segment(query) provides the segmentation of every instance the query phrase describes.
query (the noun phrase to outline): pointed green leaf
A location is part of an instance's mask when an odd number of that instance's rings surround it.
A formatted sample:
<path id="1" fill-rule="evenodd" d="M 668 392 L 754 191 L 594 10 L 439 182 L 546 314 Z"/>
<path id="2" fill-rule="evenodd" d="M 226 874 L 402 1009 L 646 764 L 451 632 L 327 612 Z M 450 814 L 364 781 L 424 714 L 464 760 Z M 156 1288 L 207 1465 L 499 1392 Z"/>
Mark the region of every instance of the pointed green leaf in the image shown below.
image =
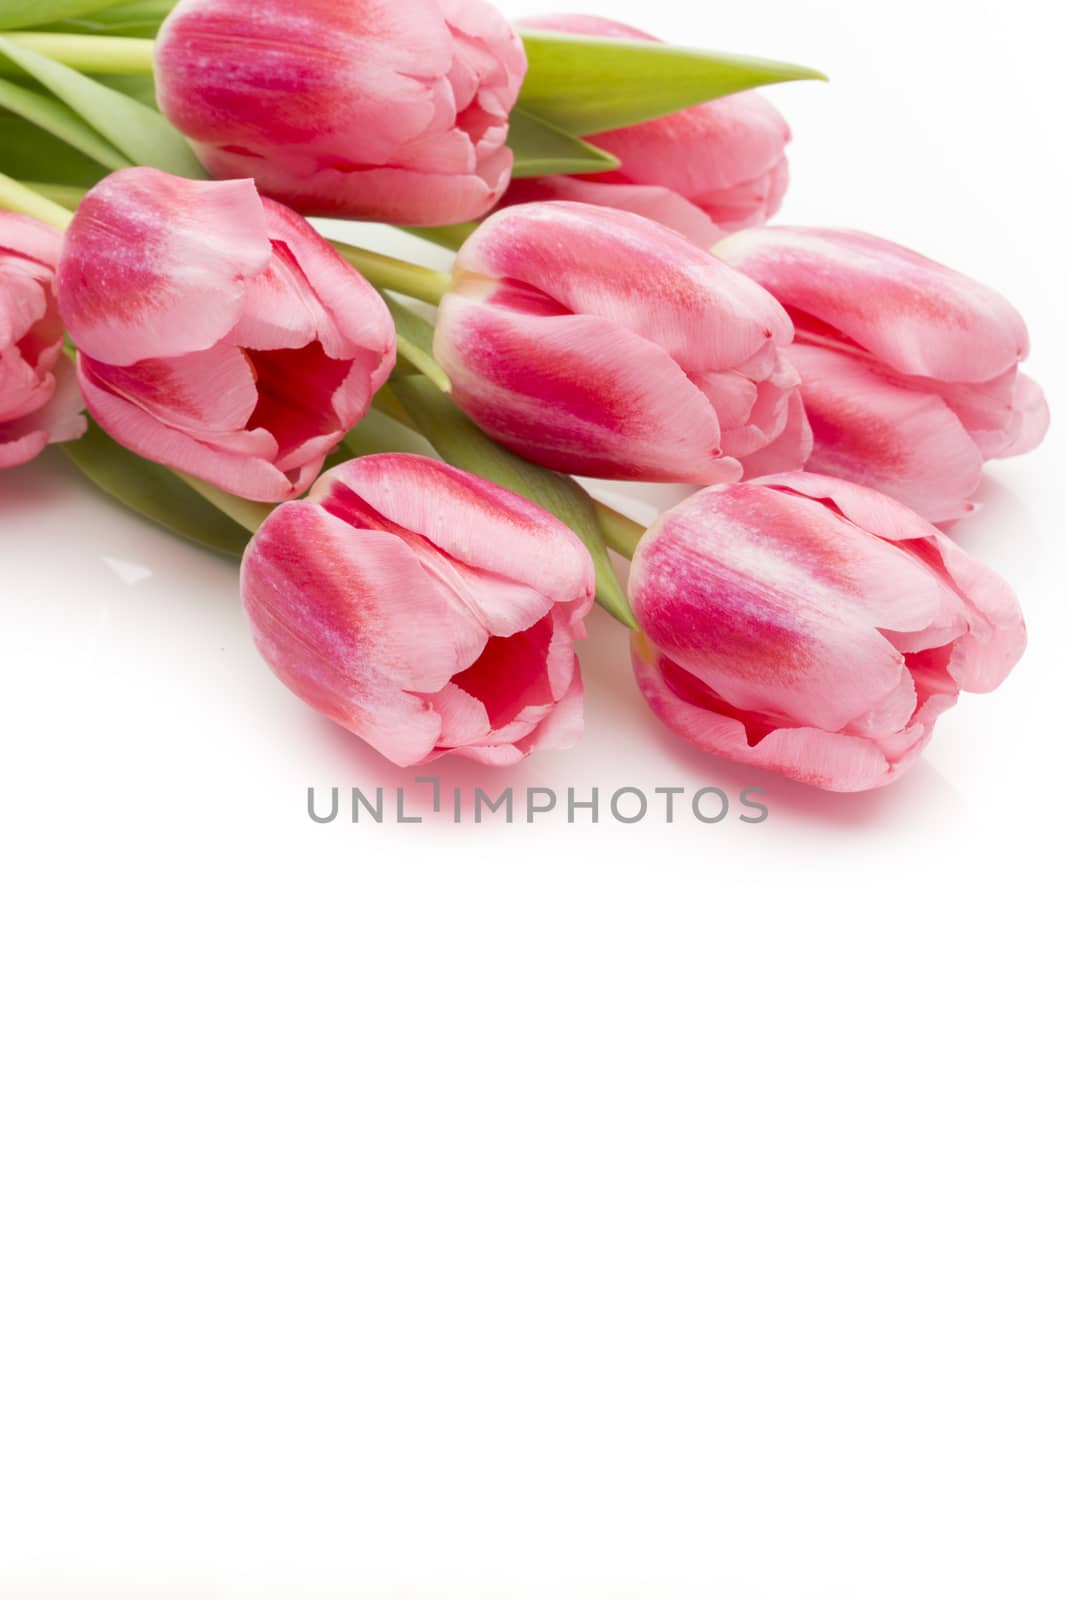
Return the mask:
<path id="1" fill-rule="evenodd" d="M 641 122 L 740 90 L 781 82 L 824 77 L 821 72 L 804 66 L 707 52 L 636 40 L 566 35 L 524 30 L 522 34 L 529 65 L 519 98 L 521 109 L 573 134 L 593 134 Z"/>
<path id="2" fill-rule="evenodd" d="M 6 118 L 2 121 L 3 166 L 13 176 L 27 178 L 60 176 L 66 181 L 77 182 L 86 169 L 82 164 L 70 158 L 69 147 L 89 160 L 90 184 L 106 170 L 114 170 L 128 163 L 123 153 L 96 132 L 82 119 L 53 97 L 0 77 L 0 107 L 24 120 L 16 123 Z M 64 166 L 57 166 L 58 153 L 65 151 L 68 158 Z"/>
<path id="3" fill-rule="evenodd" d="M 0 37 L 0 54 L 13 61 L 125 156 L 127 163 L 155 167 L 188 178 L 206 177 L 189 144 L 157 111 L 91 79 L 65 65 L 23 47 L 14 37 Z"/>
<path id="4" fill-rule="evenodd" d="M 103 492 L 177 536 L 221 554 L 239 558 L 251 535 L 166 468 L 144 460 L 123 449 L 91 421 L 87 433 L 79 440 L 61 446 L 68 458 Z"/>
<path id="5" fill-rule="evenodd" d="M 517 107 L 511 112 L 508 141 L 514 157 L 513 176 L 517 178 L 559 174 L 585 173 L 611 170 L 619 166 L 618 158 L 533 115 L 527 110 Z"/>
<path id="6" fill-rule="evenodd" d="M 628 627 L 637 627 L 612 563 L 592 498 L 576 481 L 538 466 L 512 454 L 482 433 L 458 407 L 423 378 L 397 378 L 391 383 L 408 415 L 445 461 L 506 488 L 541 506 L 574 530 L 591 553 L 596 574 L 598 602 Z"/>

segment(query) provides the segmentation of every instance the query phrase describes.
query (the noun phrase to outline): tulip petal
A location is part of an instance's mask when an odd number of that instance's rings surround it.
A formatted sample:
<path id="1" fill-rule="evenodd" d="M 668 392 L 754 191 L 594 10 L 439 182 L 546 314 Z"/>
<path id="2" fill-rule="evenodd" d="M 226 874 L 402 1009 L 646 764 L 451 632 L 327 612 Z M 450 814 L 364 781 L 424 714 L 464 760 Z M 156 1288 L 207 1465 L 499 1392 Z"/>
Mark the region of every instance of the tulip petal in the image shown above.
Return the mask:
<path id="1" fill-rule="evenodd" d="M 723 230 L 692 202 L 663 185 L 633 183 L 620 180 L 615 172 L 592 176 L 558 175 L 514 180 L 508 188 L 505 203 L 509 205 L 548 201 L 568 201 L 629 211 L 681 233 L 699 247 L 709 250 L 723 235 Z"/>
<path id="2" fill-rule="evenodd" d="M 896 546 L 845 526 L 833 508 L 797 495 L 783 495 L 768 479 L 755 483 L 704 491 L 663 515 L 641 540 L 631 567 L 630 596 L 638 621 L 653 643 L 732 706 L 765 716 L 838 733 L 899 691 L 902 655 L 885 632 L 919 630 L 955 618 L 963 627 L 963 609 L 923 562 Z"/>
<path id="3" fill-rule="evenodd" d="M 275 502 L 287 499 L 294 491 L 292 483 L 272 461 L 276 449 L 273 439 L 263 430 L 252 433 L 235 429 L 198 437 L 165 420 L 165 404 L 157 415 L 142 405 L 140 396 L 129 400 L 120 390 L 97 378 L 97 364 L 83 356 L 79 358 L 79 377 L 89 411 L 104 430 L 133 453 L 180 471 L 197 476 L 234 494 L 258 501 Z M 115 369 L 124 384 L 132 369 Z M 232 391 L 226 404 L 234 404 Z"/>
<path id="4" fill-rule="evenodd" d="M 493 633 L 511 633 L 527 627 L 555 600 L 581 598 L 575 621 L 587 613 L 593 600 L 594 580 L 590 556 L 576 535 L 549 513 L 507 490 L 438 461 L 393 453 L 356 459 L 332 470 L 321 479 L 311 498 L 335 516 L 366 526 L 368 511 L 385 525 L 413 534 L 433 550 L 443 552 L 456 569 L 449 580 L 462 590 Z M 531 615 L 531 596 L 538 609 Z"/>
<path id="5" fill-rule="evenodd" d="M 804 403 L 813 433 L 813 447 L 808 465 L 813 472 L 857 481 L 902 501 L 933 522 L 955 521 L 969 511 L 982 474 L 982 455 L 954 412 L 935 394 L 925 393 L 894 380 L 890 373 L 859 357 L 798 341 L 789 353 L 801 375 Z"/>
<path id="6" fill-rule="evenodd" d="M 750 738 L 740 714 L 708 694 L 697 680 L 648 650 L 648 645 L 636 637 L 633 644 L 633 663 L 638 686 L 652 710 L 667 727 L 700 748 L 730 760 L 776 772 L 800 782 L 839 792 L 856 792 L 881 787 L 898 775 L 875 740 L 807 727 L 775 727 Z"/>
<path id="7" fill-rule="evenodd" d="M 669 355 L 637 335 L 590 315 L 535 319 L 449 294 L 441 304 L 434 341 L 435 355 L 451 376 L 457 401 L 489 434 L 528 458 L 559 470 L 602 476 L 707 483 L 740 477 L 741 467 L 721 452 L 719 426 L 712 406 Z"/>
<path id="8" fill-rule="evenodd" d="M 403 9 L 373 0 L 305 0 L 298 6 L 265 0 L 254 8 L 239 0 L 227 6 L 215 0 L 182 0 L 159 31 L 156 54 L 156 78 L 161 109 L 189 138 L 207 145 L 234 146 L 284 161 L 290 152 L 362 165 L 386 163 L 397 145 L 426 133 L 440 114 L 436 92 L 453 59 L 453 46 L 439 6 L 431 0 L 406 0 Z"/>
<path id="9" fill-rule="evenodd" d="M 775 227 L 733 233 L 716 246 L 716 254 L 769 290 L 794 316 L 801 313 L 850 340 L 901 373 L 925 376 L 948 382 L 987 380 L 1014 366 L 1028 351 L 1026 327 L 1015 309 L 996 291 L 920 254 L 876 236 L 848 230 Z"/>
<path id="10" fill-rule="evenodd" d="M 66 236 L 57 276 L 60 309 L 74 343 L 87 355 L 118 366 L 208 349 L 231 333 L 239 319 L 247 281 L 268 268 L 270 249 L 261 203 L 251 181 L 212 184 L 179 178 L 151 169 L 125 169 L 102 180 L 83 200 Z"/>
<path id="11" fill-rule="evenodd" d="M 566 202 L 547 202 L 496 211 L 464 244 L 455 259 L 454 282 L 458 292 L 485 298 L 485 281 L 499 280 L 532 286 L 572 313 L 590 315 L 638 335 L 671 355 L 686 373 L 728 370 L 742 364 L 769 342 L 788 343 L 793 334 L 789 319 L 777 302 L 746 278 L 686 239 L 650 220 L 630 213 Z"/>
<path id="12" fill-rule="evenodd" d="M 309 704 L 359 735 L 394 762 L 406 766 L 427 758 L 437 745 L 444 721 L 432 698 L 482 653 L 487 637 L 470 613 L 423 571 L 407 544 L 384 530 L 355 528 L 316 505 L 300 502 L 285 506 L 268 518 L 248 548 L 242 566 L 242 597 L 258 648 L 280 679 Z"/>
<path id="13" fill-rule="evenodd" d="M 1018 373 L 1016 379 L 1012 403 L 1013 417 L 1007 440 L 994 453 L 1001 457 L 1016 456 L 1033 450 L 1042 442 L 1050 424 L 1049 407 L 1041 387 L 1028 374 Z"/>
<path id="14" fill-rule="evenodd" d="M 285 207 L 267 200 L 263 202 L 268 230 L 275 250 L 295 263 L 319 309 L 314 332 L 329 357 L 356 358 L 362 354 L 371 357 L 365 378 L 373 394 L 390 373 L 395 360 L 395 327 L 382 297 L 309 223 Z"/>

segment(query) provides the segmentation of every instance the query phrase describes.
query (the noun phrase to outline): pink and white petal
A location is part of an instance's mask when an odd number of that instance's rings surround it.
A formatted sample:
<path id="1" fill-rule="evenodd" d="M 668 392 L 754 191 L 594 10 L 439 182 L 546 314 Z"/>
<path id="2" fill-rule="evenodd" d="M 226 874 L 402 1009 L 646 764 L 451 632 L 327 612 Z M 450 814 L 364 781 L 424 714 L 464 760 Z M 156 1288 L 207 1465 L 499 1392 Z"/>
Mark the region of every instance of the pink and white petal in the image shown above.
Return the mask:
<path id="1" fill-rule="evenodd" d="M 279 508 L 263 525 L 246 552 L 243 567 L 243 594 L 257 596 L 264 626 L 276 626 L 325 663 L 324 668 L 351 686 L 388 684 L 420 695 L 433 695 L 480 656 L 486 644 L 486 634 L 467 610 L 423 570 L 406 543 L 383 529 L 357 527 L 304 500 Z"/>
<path id="2" fill-rule="evenodd" d="M 0 351 L 10 347 L 32 335 L 36 326 L 47 320 L 53 322 L 49 317 L 49 309 L 55 310 L 51 270 L 32 261 L 0 252 Z M 55 342 L 57 331 L 61 339 L 61 327 L 49 326 L 49 342 Z"/>
<path id="3" fill-rule="evenodd" d="M 303 0 L 299 7 L 270 0 L 251 8 L 242 0 L 186 0 L 161 27 L 156 48 L 156 81 L 161 109 L 189 138 L 213 146 L 234 145 L 241 151 L 268 148 L 285 153 L 303 151 L 360 165 L 386 162 L 397 144 L 420 135 L 443 116 L 438 93 L 455 51 L 436 0 L 406 0 L 403 8 L 367 0 Z"/>
<path id="4" fill-rule="evenodd" d="M 950 381 L 976 382 L 993 377 L 1020 361 L 1029 348 L 1025 324 L 1012 306 L 994 290 L 920 254 L 876 236 L 848 230 L 776 227 L 735 232 L 716 246 L 716 254 L 764 286 L 792 312 L 802 312 L 842 334 L 900 372 Z"/>
<path id="5" fill-rule="evenodd" d="M 388 454 L 359 458 L 335 468 L 322 479 L 312 498 L 336 515 L 352 522 L 371 511 L 378 519 L 414 534 L 464 567 L 463 583 L 472 583 L 480 574 L 486 585 L 469 591 L 472 603 L 485 612 L 487 631 L 505 633 L 530 625 L 529 600 L 518 593 L 494 592 L 487 585 L 493 573 L 539 598 L 541 615 L 549 600 L 581 600 L 580 615 L 584 615 L 592 604 L 594 581 L 591 559 L 575 533 L 547 512 L 508 490 L 438 461 L 406 455 Z"/>
<path id="6" fill-rule="evenodd" d="M 850 479 L 887 494 L 912 507 L 931 522 L 953 521 L 969 511 L 982 474 L 982 455 L 954 412 L 940 397 L 896 382 L 890 374 L 864 359 L 799 341 L 789 355 L 801 373 L 803 398 L 814 440 L 808 465 L 813 472 Z"/>
<path id="7" fill-rule="evenodd" d="M 315 216 L 351 218 L 404 225 L 441 226 L 479 219 L 502 197 L 510 177 L 513 157 L 506 148 L 487 157 L 476 172 L 464 175 L 424 173 L 393 165 L 363 168 L 322 164 L 307 172 L 291 173 L 272 155 L 257 166 L 256 181 L 262 191 L 276 200 Z M 197 151 L 220 179 L 248 170 L 250 163 L 244 155 Z"/>
<path id="8" fill-rule="evenodd" d="M 932 564 L 941 568 L 967 606 L 968 628 L 954 645 L 948 659 L 948 670 L 955 683 L 962 689 L 974 692 L 988 692 L 999 686 L 1024 653 L 1027 637 L 1025 624 L 1017 598 L 1008 584 L 996 573 L 978 561 L 945 535 L 936 534 L 927 558 Z"/>
<path id="9" fill-rule="evenodd" d="M 271 254 L 262 206 L 253 182 L 216 183 L 188 180 L 146 168 L 130 168 L 109 175 L 83 199 L 65 238 L 57 275 L 60 310 L 74 343 L 88 355 L 118 365 L 208 349 L 230 333 L 239 319 L 248 281 L 266 269 Z"/>
<path id="10" fill-rule="evenodd" d="M 465 746 L 484 740 L 491 731 L 485 707 L 479 699 L 454 683 L 450 682 L 431 696 L 433 706 L 440 716 L 441 723 L 436 746 L 439 752 L 452 751 L 463 754 Z"/>
<path id="11" fill-rule="evenodd" d="M 850 522 L 881 539 L 897 543 L 914 540 L 925 542 L 938 537 L 938 530 L 918 512 L 880 491 L 852 481 L 811 470 L 802 472 L 777 473 L 762 480 L 769 485 L 784 489 L 793 494 L 832 505 Z"/>
<path id="12" fill-rule="evenodd" d="M 883 786 L 895 777 L 891 764 L 874 740 L 807 727 L 781 727 L 762 732 L 750 742 L 742 716 L 716 704 L 714 696 L 705 704 L 698 682 L 669 672 L 671 664 L 648 650 L 647 645 L 636 635 L 631 650 L 637 684 L 653 712 L 672 731 L 711 754 L 781 774 L 799 782 L 838 792 L 857 792 Z"/>
<path id="13" fill-rule="evenodd" d="M 160 422 L 170 427 L 189 430 L 207 439 L 244 431 L 257 406 L 257 389 L 253 367 L 240 350 L 227 346 L 167 359 L 150 359 L 128 366 L 109 364 L 81 355 L 81 373 L 98 388 L 107 387 Z M 271 452 L 265 442 L 254 453 L 266 455 Z"/>
<path id="14" fill-rule="evenodd" d="M 464 244 L 455 258 L 454 281 L 458 292 L 485 298 L 487 280 L 507 280 L 533 287 L 566 310 L 611 322 L 618 330 L 629 330 L 671 355 L 689 373 L 737 368 L 768 342 L 789 343 L 793 326 L 779 304 L 752 282 L 671 229 L 629 212 L 568 202 L 545 202 L 497 210 Z"/>
<path id="15" fill-rule="evenodd" d="M 781 432 L 768 444 L 746 455 L 743 462 L 746 478 L 758 478 L 770 473 L 789 473 L 803 468 L 812 453 L 813 435 L 800 387 L 789 392 L 785 424 Z"/>
<path id="16" fill-rule="evenodd" d="M 616 180 L 614 174 L 583 176 L 560 175 L 515 180 L 509 186 L 504 201 L 506 205 L 532 203 L 538 201 L 564 200 L 630 211 L 677 231 L 702 248 L 710 249 L 724 232 L 705 212 L 684 197 L 661 185 L 631 183 Z"/>
<path id="17" fill-rule="evenodd" d="M 622 327 L 610 325 L 599 317 L 533 318 L 448 295 L 440 305 L 433 350 L 453 382 L 456 400 L 483 429 L 525 457 L 554 468 L 596 476 L 704 483 L 736 479 L 742 469 L 721 452 L 719 427 L 713 407 L 666 352 Z"/>
<path id="18" fill-rule="evenodd" d="M 584 731 L 584 693 L 580 666 L 575 658 L 573 673 L 568 685 L 554 706 L 521 743 L 522 754 L 530 754 L 534 749 L 553 750 L 566 750 L 578 743 Z"/>
<path id="19" fill-rule="evenodd" d="M 720 230 L 726 232 L 763 225 L 779 210 L 789 184 L 790 171 L 788 159 L 783 154 L 769 170 L 756 177 L 722 190 L 708 193 L 700 202 Z"/>
<path id="20" fill-rule="evenodd" d="M 1036 381 L 1021 371 L 1017 376 L 1012 403 L 1012 424 L 1006 444 L 995 452 L 998 456 L 1005 457 L 1027 453 L 1037 447 L 1045 437 L 1050 423 L 1049 407 L 1043 391 Z"/>
<path id="21" fill-rule="evenodd" d="M 54 270 L 58 263 L 64 236 L 60 230 L 40 220 L 12 212 L 0 211 L 0 254 L 8 252 Z"/>
<path id="22" fill-rule="evenodd" d="M 656 119 L 596 136 L 597 144 L 619 157 L 626 176 L 636 182 L 668 184 L 698 206 L 707 207 L 714 215 L 725 194 L 746 184 L 756 185 L 775 169 L 790 138 L 788 124 L 771 102 L 758 93 L 748 91 L 724 96 Z M 761 209 L 757 201 L 739 206 L 739 213 Z"/>
<path id="23" fill-rule="evenodd" d="M 196 438 L 178 426 L 168 424 L 105 383 L 98 382 L 93 363 L 82 356 L 79 361 L 79 378 L 89 412 L 104 430 L 133 453 L 180 471 L 189 473 L 241 497 L 263 502 L 279 502 L 293 494 L 293 485 L 273 461 L 275 442 L 260 430 L 258 434 L 239 431 L 219 432 L 208 438 Z"/>
<path id="24" fill-rule="evenodd" d="M 830 507 L 779 491 L 764 480 L 700 493 L 662 515 L 642 539 L 630 569 L 630 598 L 640 625 L 654 644 L 734 707 L 785 721 L 840 732 L 894 694 L 900 678 L 901 653 L 884 633 L 890 629 L 916 630 L 941 621 L 946 610 L 959 615 L 958 602 L 927 566 L 904 551 L 852 528 Z"/>
<path id="25" fill-rule="evenodd" d="M 12 423 L 40 408 L 53 392 L 54 383 L 49 373 L 39 374 L 27 364 L 17 346 L 0 349 L 0 424 Z"/>
<path id="26" fill-rule="evenodd" d="M 287 208 L 267 199 L 263 204 L 274 251 L 294 263 L 318 307 L 313 337 L 318 338 L 328 356 L 351 357 L 368 352 L 373 358 L 369 373 L 373 393 L 383 384 L 395 361 L 396 340 L 394 323 L 381 296 L 310 224 Z"/>
<path id="27" fill-rule="evenodd" d="M 37 427 L 43 428 L 50 443 L 60 443 L 74 440 L 83 436 L 88 426 L 84 400 L 74 364 L 68 357 L 62 356 L 54 371 L 54 389 L 34 420 Z"/>

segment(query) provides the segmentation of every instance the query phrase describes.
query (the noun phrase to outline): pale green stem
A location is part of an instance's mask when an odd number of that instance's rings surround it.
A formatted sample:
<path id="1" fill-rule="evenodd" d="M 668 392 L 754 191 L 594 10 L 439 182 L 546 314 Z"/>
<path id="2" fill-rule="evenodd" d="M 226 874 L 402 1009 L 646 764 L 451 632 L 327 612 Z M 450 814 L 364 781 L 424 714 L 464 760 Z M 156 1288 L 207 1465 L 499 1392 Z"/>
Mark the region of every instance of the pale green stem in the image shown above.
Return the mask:
<path id="1" fill-rule="evenodd" d="M 42 32 L 18 31 L 13 37 L 18 44 L 48 58 L 90 75 L 153 75 L 154 40 L 150 39 Z"/>
<path id="2" fill-rule="evenodd" d="M 451 286 L 451 279 L 449 274 L 331 239 L 334 248 L 362 273 L 369 282 L 379 289 L 391 290 L 436 305 Z"/>
<path id="3" fill-rule="evenodd" d="M 35 192 L 42 197 L 73 212 L 81 202 L 87 192 L 84 187 L 45 183 L 35 181 L 33 187 Z"/>
<path id="4" fill-rule="evenodd" d="M 203 498 L 240 526 L 252 533 L 256 533 L 269 514 L 275 509 L 274 505 L 250 501 L 230 494 L 193 476 L 172 469 L 176 476 Z"/>
<path id="5" fill-rule="evenodd" d="M 646 530 L 643 526 L 613 508 L 598 501 L 594 501 L 597 520 L 605 540 L 609 547 L 631 561 L 638 545 Z"/>
<path id="6" fill-rule="evenodd" d="M 61 230 L 66 230 L 72 219 L 72 212 L 36 191 L 0 173 L 0 209 L 29 216 L 50 224 Z"/>

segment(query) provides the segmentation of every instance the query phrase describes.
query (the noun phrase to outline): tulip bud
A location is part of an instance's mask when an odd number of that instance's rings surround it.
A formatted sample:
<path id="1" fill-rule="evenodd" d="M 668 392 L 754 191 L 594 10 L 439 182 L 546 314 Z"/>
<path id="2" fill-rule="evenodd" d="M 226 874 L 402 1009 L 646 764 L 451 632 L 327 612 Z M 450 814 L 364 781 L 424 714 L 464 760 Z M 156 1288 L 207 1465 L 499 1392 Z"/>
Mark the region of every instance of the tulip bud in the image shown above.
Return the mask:
<path id="1" fill-rule="evenodd" d="M 995 291 L 928 258 L 878 237 L 844 230 L 777 227 L 734 234 L 716 247 L 716 254 L 767 288 L 790 311 L 798 333 L 791 357 L 800 372 L 805 403 L 815 439 L 810 469 L 845 477 L 891 494 L 935 523 L 951 522 L 970 511 L 985 460 L 1028 451 L 1040 442 L 1048 426 L 1048 412 L 1040 388 L 1017 368 L 1028 352 L 1028 334 L 1019 313 Z"/>
<path id="2" fill-rule="evenodd" d="M 672 230 L 630 213 L 559 201 L 501 209 L 480 225 L 456 256 L 452 289 L 441 301 L 433 352 L 453 383 L 455 399 L 483 430 L 518 454 L 553 469 L 592 476 L 707 484 L 803 465 L 810 444 L 795 372 L 785 352 L 793 336 L 789 318 L 772 297 Z"/>
<path id="3" fill-rule="evenodd" d="M 63 330 L 55 295 L 55 272 L 63 235 L 47 224 L 25 216 L 0 211 L 0 469 L 16 466 L 35 458 L 49 443 L 79 438 L 86 428 L 82 400 L 72 365 L 63 355 Z"/>
<path id="4" fill-rule="evenodd" d="M 251 180 L 216 183 L 193 181 L 135 167 L 111 174 L 85 197 L 66 236 L 58 271 L 59 306 L 79 353 L 78 372 L 89 409 L 101 427 L 136 454 L 194 475 L 241 497 L 277 502 L 305 491 L 345 433 L 361 419 L 396 360 L 392 320 L 380 296 L 300 216 L 259 196 Z"/>
<path id="5" fill-rule="evenodd" d="M 180 0 L 159 32 L 155 70 L 159 104 L 166 115 L 193 143 L 207 170 L 219 178 L 253 177 L 261 191 L 310 215 L 351 217 L 428 226 L 462 222 L 482 216 L 500 198 L 511 174 L 512 156 L 506 145 L 509 115 L 525 73 L 525 52 L 513 28 L 487 0 L 258 0 Z"/>
<path id="6" fill-rule="evenodd" d="M 887 785 L 912 765 L 931 736 L 937 716 L 955 703 L 960 690 L 987 691 L 998 686 L 1024 650 L 1026 628 L 1009 586 L 908 508 L 862 486 L 805 472 L 698 493 L 659 518 L 638 545 L 631 571 L 630 599 L 644 636 L 635 635 L 634 662 L 638 683 L 653 711 L 674 731 L 712 753 L 830 790 L 855 791 Z"/>
<path id="7" fill-rule="evenodd" d="M 708 247 L 725 231 L 762 224 L 778 210 L 788 183 L 788 165 L 784 152 L 791 135 L 788 125 L 772 103 L 758 93 L 746 90 L 629 127 L 588 135 L 596 145 L 617 157 L 620 165 L 610 172 L 582 177 L 552 177 L 516 180 L 507 191 L 506 204 L 553 199 L 580 201 L 630 210 L 678 229 L 698 244 Z M 596 16 L 566 14 L 527 19 L 521 26 L 555 32 L 656 42 L 656 35 Z"/>
<path id="8" fill-rule="evenodd" d="M 257 648 L 273 671 L 299 698 L 356 734 L 401 767 L 456 753 L 490 766 L 516 763 L 536 748 L 568 748 L 582 732 L 582 686 L 574 648 L 595 595 L 592 559 L 575 534 L 552 516 L 510 492 L 436 460 L 410 455 L 379 455 L 352 460 L 321 477 L 306 500 L 281 506 L 268 517 L 246 551 L 242 568 L 242 597 Z"/>

